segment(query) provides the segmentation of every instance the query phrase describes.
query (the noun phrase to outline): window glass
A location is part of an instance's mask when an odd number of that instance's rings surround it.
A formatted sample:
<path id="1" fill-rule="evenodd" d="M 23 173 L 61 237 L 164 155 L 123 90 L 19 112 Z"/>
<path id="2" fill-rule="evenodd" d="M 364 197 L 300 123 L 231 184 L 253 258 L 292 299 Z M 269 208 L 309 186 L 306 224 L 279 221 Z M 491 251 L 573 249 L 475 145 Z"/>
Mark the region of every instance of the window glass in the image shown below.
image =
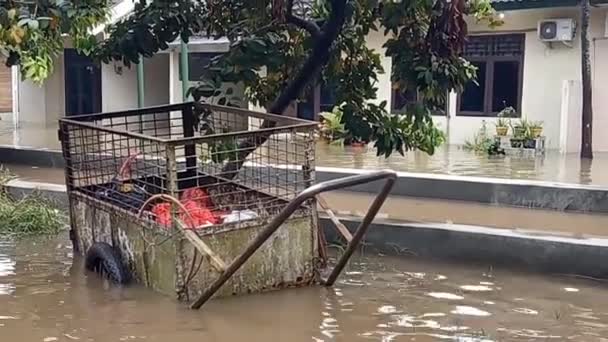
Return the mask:
<path id="1" fill-rule="evenodd" d="M 484 112 L 486 76 L 486 72 L 487 64 L 484 62 L 473 62 L 472 64 L 477 67 L 477 84 L 472 81 L 466 84 L 461 97 L 460 106 L 460 111 L 465 112 Z"/>
<path id="2" fill-rule="evenodd" d="M 506 107 L 512 107 L 518 111 L 518 99 L 519 79 L 520 75 L 519 70 L 519 62 L 515 61 L 496 61 L 494 64 L 493 74 L 492 111 L 497 113 Z"/>

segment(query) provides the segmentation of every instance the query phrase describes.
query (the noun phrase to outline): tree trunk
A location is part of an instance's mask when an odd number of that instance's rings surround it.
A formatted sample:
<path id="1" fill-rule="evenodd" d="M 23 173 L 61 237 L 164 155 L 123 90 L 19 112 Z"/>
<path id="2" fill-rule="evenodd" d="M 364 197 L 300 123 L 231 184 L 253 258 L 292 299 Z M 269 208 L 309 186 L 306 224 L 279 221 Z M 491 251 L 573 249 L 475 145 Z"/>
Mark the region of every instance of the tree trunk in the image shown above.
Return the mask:
<path id="1" fill-rule="evenodd" d="M 316 78 L 323 67 L 328 61 L 333 43 L 336 39 L 341 31 L 345 20 L 345 15 L 346 0 L 332 0 L 332 11 L 328 20 L 321 29 L 321 34 L 316 38 L 311 52 L 299 72 L 295 75 L 273 103 L 268 108 L 269 113 L 281 115 L 288 107 L 292 101 L 296 100 L 301 93 L 310 82 Z M 253 152 L 269 138 L 269 133 L 264 133 L 240 142 L 237 150 L 237 156 L 236 160 L 230 161 L 222 169 L 222 177 L 229 179 L 234 178 L 244 163 L 247 156 Z M 265 120 L 262 125 L 262 128 L 270 128 L 275 126 L 274 122 Z"/>
<path id="2" fill-rule="evenodd" d="M 593 158 L 592 141 L 593 116 L 592 97 L 591 65 L 590 60 L 590 43 L 588 35 L 590 16 L 590 0 L 581 0 L 581 40 L 582 74 L 582 125 L 581 158 Z"/>

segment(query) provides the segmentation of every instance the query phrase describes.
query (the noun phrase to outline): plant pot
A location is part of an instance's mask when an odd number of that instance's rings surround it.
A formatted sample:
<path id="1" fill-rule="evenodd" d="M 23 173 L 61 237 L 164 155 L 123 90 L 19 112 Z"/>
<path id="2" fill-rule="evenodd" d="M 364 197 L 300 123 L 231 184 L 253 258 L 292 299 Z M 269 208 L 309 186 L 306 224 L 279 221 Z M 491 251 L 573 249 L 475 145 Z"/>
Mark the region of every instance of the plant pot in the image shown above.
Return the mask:
<path id="1" fill-rule="evenodd" d="M 496 126 L 496 134 L 499 136 L 506 136 L 508 132 L 508 127 L 506 126 Z"/>
<path id="2" fill-rule="evenodd" d="M 513 127 L 513 133 L 515 137 L 520 137 L 524 136 L 526 132 L 526 128 L 525 127 L 521 127 L 515 126 L 517 127 Z"/>
<path id="3" fill-rule="evenodd" d="M 534 127 L 536 128 L 531 128 L 531 132 L 532 136 L 537 138 L 541 136 L 543 131 L 543 128 L 541 127 Z"/>
<path id="4" fill-rule="evenodd" d="M 523 146 L 523 140 L 521 139 L 510 139 L 511 147 L 514 148 L 522 148 Z"/>
<path id="5" fill-rule="evenodd" d="M 350 146 L 355 147 L 364 147 L 366 144 L 363 142 L 354 142 L 354 141 L 350 143 Z"/>
<path id="6" fill-rule="evenodd" d="M 535 149 L 536 147 L 536 140 L 534 139 L 525 139 L 523 143 L 523 147 L 529 149 Z"/>

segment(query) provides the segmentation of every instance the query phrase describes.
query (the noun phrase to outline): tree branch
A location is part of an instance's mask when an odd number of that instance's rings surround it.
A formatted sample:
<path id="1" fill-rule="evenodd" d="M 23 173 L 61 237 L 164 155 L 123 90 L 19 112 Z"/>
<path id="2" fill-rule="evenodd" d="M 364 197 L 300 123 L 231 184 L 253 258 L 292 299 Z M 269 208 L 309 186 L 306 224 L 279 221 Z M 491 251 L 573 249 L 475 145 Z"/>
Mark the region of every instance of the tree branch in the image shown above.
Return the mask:
<path id="1" fill-rule="evenodd" d="M 295 100 L 309 83 L 316 78 L 329 59 L 332 46 L 343 27 L 346 17 L 346 0 L 331 0 L 332 10 L 330 15 L 314 42 L 312 50 L 302 67 L 277 98 L 266 110 L 270 113 L 281 115 L 287 109 L 291 102 Z M 236 160 L 228 162 L 222 169 L 222 176 L 228 179 L 234 178 L 244 163 L 247 156 L 267 141 L 270 134 L 264 133 L 243 141 L 239 143 L 237 156 Z M 265 120 L 260 128 L 271 128 L 277 124 L 273 121 Z M 293 0 L 289 0 L 290 5 Z"/>
<path id="2" fill-rule="evenodd" d="M 303 19 L 293 14 L 293 0 L 287 0 L 286 18 L 285 16 L 286 22 L 287 22 L 292 24 L 309 32 L 313 39 L 317 39 L 321 35 L 321 31 L 319 27 L 315 22 Z"/>

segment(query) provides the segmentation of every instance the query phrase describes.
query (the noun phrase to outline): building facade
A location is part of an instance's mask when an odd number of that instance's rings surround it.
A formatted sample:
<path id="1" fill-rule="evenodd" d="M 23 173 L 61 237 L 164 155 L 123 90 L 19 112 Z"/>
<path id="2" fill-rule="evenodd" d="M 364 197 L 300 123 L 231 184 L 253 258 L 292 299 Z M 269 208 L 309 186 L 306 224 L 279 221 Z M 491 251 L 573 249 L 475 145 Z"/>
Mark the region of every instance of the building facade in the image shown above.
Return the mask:
<path id="1" fill-rule="evenodd" d="M 580 145 L 581 117 L 581 57 L 580 30 L 576 29 L 572 41 L 549 43 L 539 40 L 538 22 L 549 19 L 571 19 L 576 23 L 580 22 L 580 10 L 575 0 L 495 0 L 495 6 L 504 18 L 505 24 L 495 29 L 473 22 L 468 23 L 470 35 L 464 54 L 478 69 L 478 86 L 470 83 L 463 94 L 450 94 L 446 111 L 433 117 L 437 125 L 446 132 L 448 144 L 462 144 L 476 133 L 484 121 L 490 126 L 495 122 L 497 113 L 506 106 L 513 106 L 520 116 L 532 121 L 543 121 L 547 147 L 565 152 L 577 152 Z M 14 67 L 0 73 L 0 112 L 11 112 L 13 119 L 19 122 L 54 125 L 59 117 L 79 113 L 119 110 L 138 107 L 137 68 L 128 68 L 117 62 L 99 65 L 78 56 L 66 45 L 65 53 L 56 60 L 54 72 L 43 86 L 37 86 L 28 81 L 20 81 Z M 608 7 L 596 3 L 592 10 L 590 33 L 594 99 L 594 151 L 608 151 L 608 138 L 601 129 L 608 123 Z M 144 106 L 182 102 L 182 80 L 180 76 L 180 42 L 144 61 Z M 189 82 L 194 85 L 201 70 L 214 55 L 227 51 L 228 41 L 199 38 L 189 42 Z M 410 94 L 395 94 L 390 79 L 391 59 L 383 56 L 382 63 L 386 72 L 378 77 L 378 102 L 385 101 L 391 105 L 390 111 L 397 115 L 404 102 L 412 100 Z M 319 111 L 328 110 L 332 108 L 331 89 L 320 87 L 309 96 L 309 100 L 290 109 L 289 114 L 316 120 Z M 386 39 L 382 32 L 371 32 L 366 43 L 384 56 L 383 45 Z M 129 12 L 129 8 L 123 8 L 117 5 L 117 18 Z M 245 91 L 237 88 L 237 94 Z"/>

